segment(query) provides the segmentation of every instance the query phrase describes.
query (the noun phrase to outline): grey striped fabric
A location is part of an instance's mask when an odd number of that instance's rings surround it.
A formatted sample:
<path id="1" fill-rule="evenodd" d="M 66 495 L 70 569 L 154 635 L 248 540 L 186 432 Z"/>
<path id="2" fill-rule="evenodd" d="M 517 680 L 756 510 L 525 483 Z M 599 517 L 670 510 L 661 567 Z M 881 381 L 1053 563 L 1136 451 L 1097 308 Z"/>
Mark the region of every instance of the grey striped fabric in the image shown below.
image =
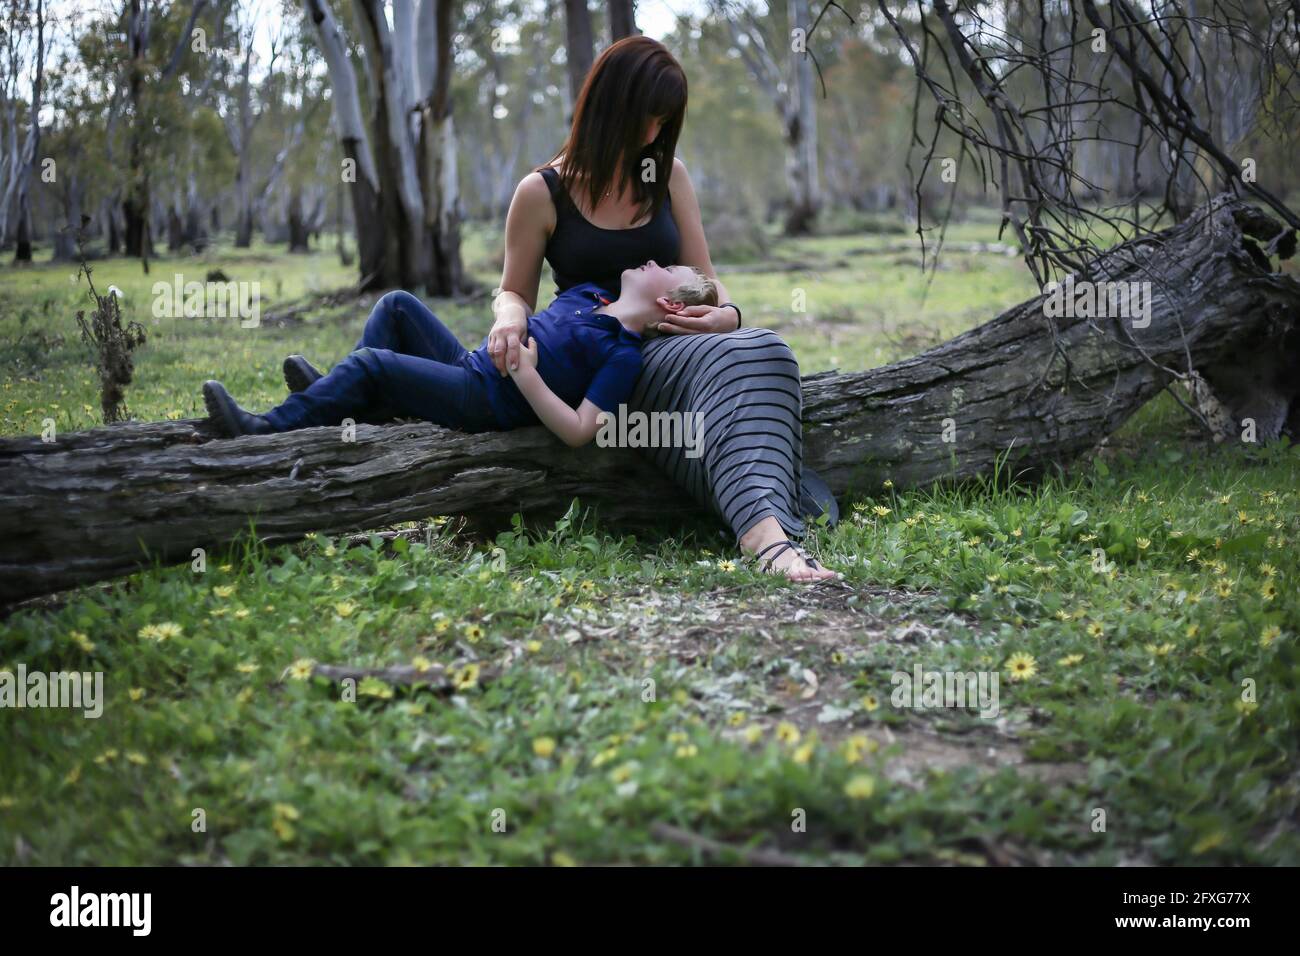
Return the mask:
<path id="1" fill-rule="evenodd" d="M 645 412 L 702 413 L 702 455 L 688 459 L 685 448 L 644 449 L 644 453 L 698 501 L 719 514 L 739 537 L 765 517 L 774 515 L 791 538 L 804 535 L 798 502 L 802 461 L 800 372 L 792 351 L 773 331 L 755 328 L 724 334 L 670 335 L 648 341 L 642 351 L 643 369 L 628 408 Z"/>

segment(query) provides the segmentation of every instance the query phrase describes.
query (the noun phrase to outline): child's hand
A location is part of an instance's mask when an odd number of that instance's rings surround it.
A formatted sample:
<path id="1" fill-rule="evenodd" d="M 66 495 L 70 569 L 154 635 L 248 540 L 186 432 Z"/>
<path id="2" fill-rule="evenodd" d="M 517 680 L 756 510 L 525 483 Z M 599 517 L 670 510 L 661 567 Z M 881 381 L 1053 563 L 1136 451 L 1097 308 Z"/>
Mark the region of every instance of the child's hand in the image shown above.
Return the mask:
<path id="1" fill-rule="evenodd" d="M 538 349 L 536 339 L 530 337 L 527 343 L 520 343 L 518 369 L 511 369 L 512 376 L 526 369 L 536 370 L 538 361 Z"/>

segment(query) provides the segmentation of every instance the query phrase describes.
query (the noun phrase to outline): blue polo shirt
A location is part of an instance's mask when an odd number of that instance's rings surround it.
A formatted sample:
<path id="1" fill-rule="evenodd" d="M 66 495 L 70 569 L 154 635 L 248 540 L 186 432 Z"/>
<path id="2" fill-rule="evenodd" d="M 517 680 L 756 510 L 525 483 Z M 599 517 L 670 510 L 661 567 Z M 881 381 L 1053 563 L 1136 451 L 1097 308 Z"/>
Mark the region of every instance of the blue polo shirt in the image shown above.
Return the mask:
<path id="1" fill-rule="evenodd" d="M 614 316 L 596 312 L 610 297 L 604 288 L 593 283 L 581 283 L 561 292 L 548 308 L 528 317 L 528 338 L 536 341 L 538 353 L 537 369 L 544 383 L 568 406 L 577 408 L 585 398 L 604 411 L 613 412 L 630 398 L 641 369 L 641 336 L 626 329 Z M 538 418 L 511 377 L 501 377 L 489 356 L 487 339 L 469 355 L 469 365 L 483 376 L 493 413 L 502 429 L 538 424 Z"/>

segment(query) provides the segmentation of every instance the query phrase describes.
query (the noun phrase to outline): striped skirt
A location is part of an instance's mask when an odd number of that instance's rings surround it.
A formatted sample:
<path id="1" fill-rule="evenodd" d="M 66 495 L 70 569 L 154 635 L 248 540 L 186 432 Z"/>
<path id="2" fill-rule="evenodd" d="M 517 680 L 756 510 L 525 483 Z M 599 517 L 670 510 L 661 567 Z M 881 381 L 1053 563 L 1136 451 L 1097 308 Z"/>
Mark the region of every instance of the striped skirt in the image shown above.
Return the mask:
<path id="1" fill-rule="evenodd" d="M 738 538 L 763 518 L 774 515 L 791 538 L 804 534 L 800 505 L 801 450 L 801 384 L 798 364 L 790 348 L 772 330 L 752 328 L 724 334 L 669 335 L 649 341 L 642 350 L 643 369 L 628 407 L 645 412 L 699 413 L 700 455 L 687 458 L 687 448 L 657 448 L 644 451 L 672 480 L 725 520 Z"/>

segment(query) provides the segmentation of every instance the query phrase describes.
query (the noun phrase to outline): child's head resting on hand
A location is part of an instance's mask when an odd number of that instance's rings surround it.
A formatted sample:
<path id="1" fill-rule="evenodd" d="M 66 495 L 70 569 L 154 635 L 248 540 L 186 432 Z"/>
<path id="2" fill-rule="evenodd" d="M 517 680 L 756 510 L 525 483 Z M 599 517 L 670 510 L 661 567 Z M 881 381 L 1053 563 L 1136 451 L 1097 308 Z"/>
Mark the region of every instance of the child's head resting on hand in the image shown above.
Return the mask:
<path id="1" fill-rule="evenodd" d="M 653 338 L 659 335 L 659 322 L 689 306 L 716 306 L 718 302 L 718 284 L 704 273 L 689 265 L 675 265 L 666 269 L 652 260 L 638 269 L 629 269 L 623 275 L 623 294 L 652 294 L 660 312 L 658 318 L 645 324 L 641 331 L 641 338 Z"/>

